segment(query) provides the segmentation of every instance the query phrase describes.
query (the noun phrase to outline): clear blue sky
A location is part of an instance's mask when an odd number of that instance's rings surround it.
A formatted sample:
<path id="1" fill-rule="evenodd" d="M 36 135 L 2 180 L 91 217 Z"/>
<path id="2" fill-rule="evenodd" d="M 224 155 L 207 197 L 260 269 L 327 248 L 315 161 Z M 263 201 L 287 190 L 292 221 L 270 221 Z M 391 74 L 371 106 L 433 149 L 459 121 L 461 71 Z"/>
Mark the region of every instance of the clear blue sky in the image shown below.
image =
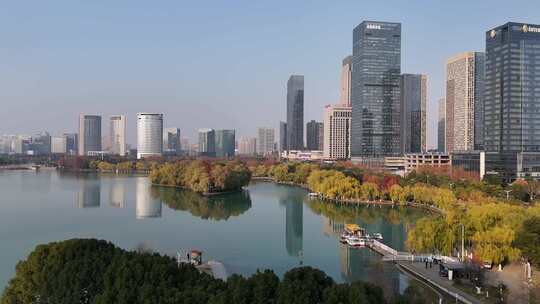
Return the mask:
<path id="1" fill-rule="evenodd" d="M 436 102 L 444 93 L 444 61 L 457 52 L 484 49 L 484 31 L 508 21 L 540 23 L 540 4 L 536 1 L 326 1 L 108 1 L 104 0 L 82 1 L 0 1 L 0 133 L 31 133 L 46 129 L 54 134 L 76 131 L 78 113 L 128 114 L 129 142 L 134 143 L 135 134 L 134 113 L 141 111 L 164 112 L 166 126 L 179 126 L 185 135 L 193 139 L 196 129 L 204 127 L 237 129 L 237 135 L 255 135 L 258 125 L 278 128 L 279 120 L 285 120 L 285 87 L 289 75 L 294 73 L 305 74 L 305 121 L 322 119 L 323 106 L 338 101 L 340 66 L 342 58 L 351 53 L 352 29 L 363 20 L 402 22 L 402 72 L 428 74 L 428 145 L 434 146 L 436 139 Z"/>

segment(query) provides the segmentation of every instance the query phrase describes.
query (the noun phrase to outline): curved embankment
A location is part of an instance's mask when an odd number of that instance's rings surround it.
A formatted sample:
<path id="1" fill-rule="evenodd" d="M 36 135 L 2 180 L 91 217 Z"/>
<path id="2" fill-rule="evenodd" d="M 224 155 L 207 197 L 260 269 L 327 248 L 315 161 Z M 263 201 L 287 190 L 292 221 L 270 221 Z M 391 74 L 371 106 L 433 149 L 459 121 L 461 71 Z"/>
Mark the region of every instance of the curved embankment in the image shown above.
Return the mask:
<path id="1" fill-rule="evenodd" d="M 378 200 L 372 201 L 349 199 L 336 199 L 325 197 L 319 193 L 317 198 L 322 200 L 331 202 L 336 204 L 357 205 L 376 205 L 397 206 L 401 206 L 412 207 L 426 210 L 435 213 L 442 215 L 443 214 L 443 210 L 435 206 L 417 203 L 415 202 L 408 202 L 405 204 L 397 204 L 391 201 L 385 200 Z M 252 177 L 251 179 L 254 181 L 265 181 L 272 182 L 277 184 L 293 186 L 300 187 L 312 192 L 308 185 L 302 184 L 298 184 L 291 182 L 279 182 L 272 178 L 268 177 Z"/>

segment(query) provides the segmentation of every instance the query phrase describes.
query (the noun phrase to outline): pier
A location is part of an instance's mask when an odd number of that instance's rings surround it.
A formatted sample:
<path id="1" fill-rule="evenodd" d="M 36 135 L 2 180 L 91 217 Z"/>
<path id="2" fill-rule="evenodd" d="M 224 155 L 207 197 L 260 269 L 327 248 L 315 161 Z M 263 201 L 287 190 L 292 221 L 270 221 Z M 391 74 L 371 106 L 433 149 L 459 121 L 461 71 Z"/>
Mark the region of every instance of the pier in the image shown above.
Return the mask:
<path id="1" fill-rule="evenodd" d="M 453 286 L 452 281 L 439 276 L 439 274 L 436 268 L 426 268 L 424 263 L 428 259 L 436 259 L 445 263 L 459 263 L 458 259 L 452 257 L 430 254 L 413 254 L 409 252 L 401 252 L 375 239 L 371 239 L 366 245 L 367 247 L 381 255 L 383 261 L 388 261 L 396 263 L 397 267 L 404 272 L 408 273 L 425 283 L 435 287 L 457 301 L 468 304 L 472 304 L 483 303 L 471 295 L 467 294 Z"/>

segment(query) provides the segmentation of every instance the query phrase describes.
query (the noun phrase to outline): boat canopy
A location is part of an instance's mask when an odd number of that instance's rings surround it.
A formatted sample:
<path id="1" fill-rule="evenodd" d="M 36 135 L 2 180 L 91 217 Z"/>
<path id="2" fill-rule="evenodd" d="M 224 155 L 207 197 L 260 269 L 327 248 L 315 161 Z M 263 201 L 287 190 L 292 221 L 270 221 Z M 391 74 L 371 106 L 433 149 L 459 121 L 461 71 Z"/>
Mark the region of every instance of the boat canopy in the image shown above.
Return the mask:
<path id="1" fill-rule="evenodd" d="M 364 229 L 360 228 L 357 224 L 346 224 L 345 227 L 345 229 L 349 231 L 354 232 L 359 231 Z"/>

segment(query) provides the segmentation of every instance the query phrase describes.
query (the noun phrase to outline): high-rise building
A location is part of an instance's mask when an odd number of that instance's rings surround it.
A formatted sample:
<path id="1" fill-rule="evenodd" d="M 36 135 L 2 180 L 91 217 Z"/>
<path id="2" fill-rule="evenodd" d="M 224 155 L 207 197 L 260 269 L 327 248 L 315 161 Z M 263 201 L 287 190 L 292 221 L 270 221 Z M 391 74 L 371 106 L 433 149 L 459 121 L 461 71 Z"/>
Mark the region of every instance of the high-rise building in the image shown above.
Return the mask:
<path id="1" fill-rule="evenodd" d="M 396 156 L 400 154 L 400 80 L 401 70 L 400 66 L 401 58 L 401 23 L 395 23 L 372 21 L 364 21 L 354 29 L 353 34 L 352 74 L 351 83 L 352 124 L 351 133 L 351 152 L 353 159 L 361 161 L 370 161 L 370 159 L 380 159 L 385 156 Z"/>
<path id="2" fill-rule="evenodd" d="M 323 124 L 322 122 L 318 122 L 314 120 L 312 120 L 306 124 L 306 141 L 307 149 L 313 151 L 313 150 L 317 150 L 322 151 L 323 147 Z"/>
<path id="3" fill-rule="evenodd" d="M 62 136 L 66 138 L 66 153 L 73 155 L 76 155 L 78 150 L 78 134 L 76 133 L 64 133 Z"/>
<path id="4" fill-rule="evenodd" d="M 49 133 L 47 132 L 42 132 L 32 136 L 30 141 L 27 145 L 27 153 L 31 153 L 34 155 L 46 155 L 51 153 L 51 137 Z"/>
<path id="5" fill-rule="evenodd" d="M 182 137 L 180 141 L 180 147 L 182 152 L 188 152 L 190 147 L 190 143 L 189 138 L 183 137 Z"/>
<path id="6" fill-rule="evenodd" d="M 215 146 L 215 131 L 212 129 L 203 128 L 205 129 L 199 129 L 198 133 L 199 135 L 198 149 L 199 155 L 204 156 L 211 157 L 215 157 L 216 153 Z"/>
<path id="7" fill-rule="evenodd" d="M 222 158 L 230 158 L 235 156 L 235 130 L 217 130 L 215 133 L 215 148 L 216 156 Z"/>
<path id="8" fill-rule="evenodd" d="M 180 154 L 182 145 L 181 144 L 181 133 L 179 128 L 166 128 L 163 135 L 164 152 L 167 152 L 167 154 L 178 155 Z"/>
<path id="9" fill-rule="evenodd" d="M 426 111 L 427 89 L 427 76 L 416 74 L 402 74 L 400 83 L 401 97 L 400 101 L 401 105 L 401 130 L 401 148 L 402 154 L 407 153 L 417 153 L 426 151 Z"/>
<path id="10" fill-rule="evenodd" d="M 325 108 L 323 134 L 324 132 L 324 146 L 323 144 L 324 157 L 328 159 L 350 159 L 351 139 L 351 107 L 340 105 L 327 105 Z"/>
<path id="11" fill-rule="evenodd" d="M 255 155 L 257 152 L 257 140 L 256 138 L 246 137 L 240 137 L 238 150 L 240 155 L 244 155 L 251 156 Z"/>
<path id="12" fill-rule="evenodd" d="M 351 84 L 352 62 L 352 55 L 348 55 L 342 62 L 341 79 L 340 102 L 341 105 L 351 107 Z"/>
<path id="13" fill-rule="evenodd" d="M 282 121 L 280 123 L 280 134 L 279 132 L 280 140 L 279 150 L 280 152 L 288 150 L 287 149 L 287 123 Z"/>
<path id="14" fill-rule="evenodd" d="M 79 131 L 78 140 L 79 138 L 78 151 L 79 155 L 86 156 L 90 152 L 102 151 L 101 145 L 102 141 L 101 132 L 101 116 L 97 115 L 91 115 L 81 114 L 79 118 Z"/>
<path id="15" fill-rule="evenodd" d="M 465 52 L 452 57 L 447 61 L 446 70 L 446 152 L 463 151 L 471 151 L 482 147 L 482 124 L 484 76 L 484 53 L 478 52 Z"/>
<path id="16" fill-rule="evenodd" d="M 161 156 L 163 151 L 163 114 L 149 113 L 137 113 L 137 157 L 138 159 L 155 156 Z"/>
<path id="17" fill-rule="evenodd" d="M 446 110 L 446 102 L 445 98 L 441 98 L 438 102 L 438 147 L 438 152 L 445 152 L 445 140 Z"/>
<path id="18" fill-rule="evenodd" d="M 287 150 L 304 150 L 304 142 L 303 138 L 304 134 L 304 75 L 291 75 L 287 83 Z"/>
<path id="19" fill-rule="evenodd" d="M 66 137 L 62 136 L 54 136 L 52 137 L 51 138 L 51 153 L 54 154 L 65 154 L 67 151 L 67 141 Z"/>
<path id="20" fill-rule="evenodd" d="M 485 35 L 486 43 L 485 74 L 484 119 L 484 145 L 486 153 L 486 171 L 495 171 L 502 175 L 504 179 L 511 180 L 517 177 L 539 176 L 540 144 L 540 85 L 540 25 L 517 23 L 510 22 L 487 31 Z"/>
<path id="21" fill-rule="evenodd" d="M 109 132 L 110 144 L 111 144 L 110 148 L 110 152 L 117 155 L 124 156 L 127 154 L 126 147 L 127 147 L 126 140 L 126 117 L 123 115 L 111 115 L 110 118 L 110 128 Z"/>
<path id="22" fill-rule="evenodd" d="M 275 132 L 273 128 L 261 127 L 262 128 L 258 128 L 258 134 L 257 145 L 258 143 L 257 153 L 260 154 L 264 155 L 271 154 L 274 150 L 274 144 Z"/>

